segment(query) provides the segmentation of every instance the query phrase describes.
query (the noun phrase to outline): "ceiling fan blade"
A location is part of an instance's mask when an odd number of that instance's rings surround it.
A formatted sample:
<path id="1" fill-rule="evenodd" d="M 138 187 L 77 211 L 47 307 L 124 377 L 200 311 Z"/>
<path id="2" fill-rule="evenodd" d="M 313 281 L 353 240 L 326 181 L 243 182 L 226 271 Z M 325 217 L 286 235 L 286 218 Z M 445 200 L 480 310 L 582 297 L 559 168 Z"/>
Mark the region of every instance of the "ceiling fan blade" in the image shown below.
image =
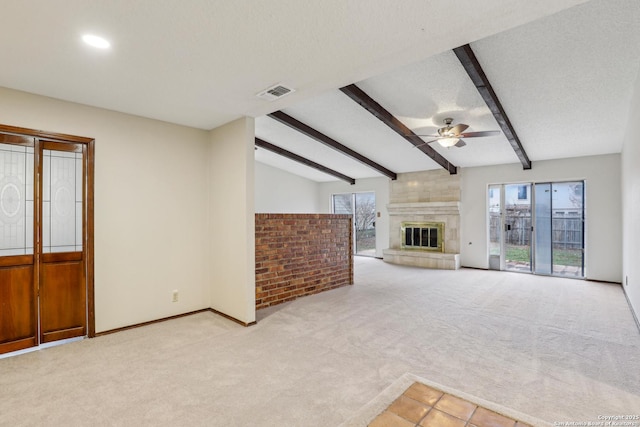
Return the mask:
<path id="1" fill-rule="evenodd" d="M 417 145 L 414 146 L 417 148 L 419 148 L 420 147 L 431 143 L 436 141 L 438 140 L 430 140 L 432 141 L 427 141 Z"/>
<path id="2" fill-rule="evenodd" d="M 467 145 L 461 138 L 454 146 L 460 148 L 461 148 Z"/>
<path id="3" fill-rule="evenodd" d="M 415 136 L 424 137 L 439 138 L 442 136 L 438 135 L 433 135 L 419 134 L 415 134 Z M 408 134 L 405 136 L 414 136 L 414 134 Z"/>
<path id="4" fill-rule="evenodd" d="M 478 132 L 470 132 L 462 134 L 460 134 L 460 137 L 484 137 L 498 135 L 502 132 L 498 131 L 480 131 Z"/>
<path id="5" fill-rule="evenodd" d="M 454 135 L 458 135 L 460 134 L 469 127 L 468 125 L 464 124 L 459 124 L 454 126 L 446 133 L 453 133 Z"/>

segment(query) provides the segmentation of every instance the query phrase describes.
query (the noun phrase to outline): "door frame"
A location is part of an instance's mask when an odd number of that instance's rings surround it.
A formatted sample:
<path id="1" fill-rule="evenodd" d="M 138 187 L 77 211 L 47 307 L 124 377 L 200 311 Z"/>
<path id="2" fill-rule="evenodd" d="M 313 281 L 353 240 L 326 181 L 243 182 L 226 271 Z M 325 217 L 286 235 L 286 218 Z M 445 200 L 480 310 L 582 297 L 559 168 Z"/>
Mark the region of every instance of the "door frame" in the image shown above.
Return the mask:
<path id="1" fill-rule="evenodd" d="M 378 217 L 377 214 L 377 195 L 375 190 L 364 190 L 362 191 L 335 193 L 331 193 L 331 212 L 335 214 L 335 196 L 344 195 L 349 195 L 351 199 L 352 212 L 350 213 L 352 216 L 352 232 L 354 237 L 354 241 L 352 251 L 353 255 L 369 257 L 376 257 L 378 245 L 377 244 L 377 236 L 376 221 Z M 374 200 L 374 214 L 373 227 L 375 235 L 374 240 L 375 247 L 374 250 L 374 255 L 366 255 L 358 253 L 357 247 L 356 212 L 356 199 L 358 194 L 373 194 Z"/>
<path id="2" fill-rule="evenodd" d="M 502 236 L 501 247 L 501 268 L 506 271 L 528 273 L 535 273 L 535 267 L 534 251 L 536 246 L 534 231 L 534 225 L 536 220 L 534 208 L 535 208 L 535 182 L 518 182 L 516 183 L 506 183 L 501 185 L 501 207 L 503 214 L 501 217 Z M 507 221 L 507 187 L 517 187 L 518 200 L 526 200 L 522 205 L 528 205 L 529 215 L 529 225 L 528 229 L 524 229 L 523 236 L 526 232 L 528 243 L 528 251 L 529 255 L 528 264 L 528 270 L 515 268 L 509 268 L 506 257 L 508 244 L 507 237 L 512 235 L 507 231 L 512 231 Z M 527 195 L 523 198 L 520 197 L 520 191 L 521 187 L 525 187 Z"/>
<path id="3" fill-rule="evenodd" d="M 535 252 L 538 244 L 536 234 L 537 227 L 536 198 L 536 185 L 549 185 L 552 190 L 554 184 L 573 183 L 582 183 L 581 232 L 582 245 L 581 249 L 582 255 L 580 270 L 582 274 L 575 279 L 586 279 L 586 214 L 586 204 L 585 200 L 586 194 L 586 179 L 576 179 L 574 180 L 548 181 L 534 181 L 492 184 L 487 184 L 487 261 L 489 269 L 492 269 L 490 245 L 491 233 L 490 198 L 490 189 L 497 188 L 500 192 L 500 254 L 499 271 L 521 272 L 533 274 L 558 277 L 573 278 L 573 277 L 566 275 L 555 274 L 553 268 L 555 264 L 553 262 L 553 241 L 551 241 L 551 273 L 542 273 L 536 270 L 536 256 Z M 529 253 L 530 263 L 530 270 L 525 272 L 506 268 L 506 232 L 505 228 L 506 220 L 505 210 L 506 186 L 510 185 L 529 185 L 531 214 L 530 247 Z M 550 232 L 553 232 L 553 226 L 550 224 Z"/>
<path id="4" fill-rule="evenodd" d="M 94 256 L 94 179 L 95 157 L 95 139 L 87 137 L 65 134 L 12 126 L 0 124 L 0 132 L 4 133 L 36 138 L 40 140 L 44 140 L 61 143 L 67 143 L 84 144 L 86 147 L 86 158 L 85 162 L 86 172 L 86 219 L 86 227 L 84 241 L 86 248 L 86 259 L 85 274 L 87 306 L 87 337 L 92 338 L 96 336 L 95 329 Z"/>
<path id="5" fill-rule="evenodd" d="M 506 271 L 524 273 L 534 273 L 535 269 L 534 258 L 533 253 L 535 246 L 533 227 L 535 220 L 535 213 L 534 209 L 535 205 L 534 182 L 515 182 L 511 183 L 489 184 L 487 188 L 487 247 L 488 263 L 489 269 L 502 271 Z M 521 200 L 528 200 L 530 215 L 530 223 L 531 225 L 527 231 L 529 252 L 528 270 L 512 268 L 508 268 L 506 256 L 507 254 L 507 241 L 508 231 L 512 230 L 508 228 L 506 204 L 507 198 L 506 191 L 508 186 L 527 186 L 528 196 Z M 499 205 L 499 222 L 498 226 L 499 240 L 498 245 L 499 251 L 499 255 L 492 254 L 491 251 L 491 190 L 497 190 L 499 193 L 498 201 Z M 499 262 L 495 263 L 495 258 L 499 258 Z"/>

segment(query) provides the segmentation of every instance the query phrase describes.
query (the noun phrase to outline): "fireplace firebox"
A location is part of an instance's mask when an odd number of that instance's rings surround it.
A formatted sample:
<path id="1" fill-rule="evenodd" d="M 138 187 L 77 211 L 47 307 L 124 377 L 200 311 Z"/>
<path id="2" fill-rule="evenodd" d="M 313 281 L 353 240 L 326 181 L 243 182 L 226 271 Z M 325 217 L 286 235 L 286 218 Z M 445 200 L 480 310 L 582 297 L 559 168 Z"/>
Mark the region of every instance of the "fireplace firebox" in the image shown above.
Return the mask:
<path id="1" fill-rule="evenodd" d="M 401 227 L 401 249 L 418 250 L 438 252 L 444 252 L 443 236 L 444 236 L 444 222 L 402 222 Z"/>

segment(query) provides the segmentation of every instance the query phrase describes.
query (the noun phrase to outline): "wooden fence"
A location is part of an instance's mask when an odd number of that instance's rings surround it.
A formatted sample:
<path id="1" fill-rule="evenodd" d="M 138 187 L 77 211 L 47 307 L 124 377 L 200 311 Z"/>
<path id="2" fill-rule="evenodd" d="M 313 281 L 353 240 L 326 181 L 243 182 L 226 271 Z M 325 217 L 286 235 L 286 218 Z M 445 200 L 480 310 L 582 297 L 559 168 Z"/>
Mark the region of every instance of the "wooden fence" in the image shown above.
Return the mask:
<path id="1" fill-rule="evenodd" d="M 552 219 L 552 239 L 554 249 L 581 249 L 583 246 L 583 223 L 581 218 L 567 217 L 556 217 Z M 506 223 L 511 228 L 506 235 L 506 243 L 513 245 L 526 246 L 531 244 L 532 232 L 531 234 L 532 220 L 530 216 L 507 216 Z M 491 241 L 497 241 L 499 238 L 498 232 L 500 225 L 500 215 L 492 213 L 490 217 L 490 235 Z"/>

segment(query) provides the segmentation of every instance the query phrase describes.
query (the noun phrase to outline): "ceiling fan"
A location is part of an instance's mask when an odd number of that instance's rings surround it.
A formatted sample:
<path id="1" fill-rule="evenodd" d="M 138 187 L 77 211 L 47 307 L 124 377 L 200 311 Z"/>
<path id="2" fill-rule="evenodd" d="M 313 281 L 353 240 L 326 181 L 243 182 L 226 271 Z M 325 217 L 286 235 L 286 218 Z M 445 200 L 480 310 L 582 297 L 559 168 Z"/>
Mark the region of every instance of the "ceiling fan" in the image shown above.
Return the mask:
<path id="1" fill-rule="evenodd" d="M 434 139 L 415 146 L 417 147 L 437 141 L 442 147 L 446 147 L 448 148 L 454 146 L 460 148 L 467 144 L 461 138 L 482 137 L 493 136 L 501 133 L 498 131 L 484 131 L 463 133 L 469 126 L 465 124 L 458 124 L 452 127 L 453 119 L 451 118 L 446 118 L 442 121 L 446 125 L 438 130 L 438 135 L 417 135 L 421 137 L 433 137 Z"/>

